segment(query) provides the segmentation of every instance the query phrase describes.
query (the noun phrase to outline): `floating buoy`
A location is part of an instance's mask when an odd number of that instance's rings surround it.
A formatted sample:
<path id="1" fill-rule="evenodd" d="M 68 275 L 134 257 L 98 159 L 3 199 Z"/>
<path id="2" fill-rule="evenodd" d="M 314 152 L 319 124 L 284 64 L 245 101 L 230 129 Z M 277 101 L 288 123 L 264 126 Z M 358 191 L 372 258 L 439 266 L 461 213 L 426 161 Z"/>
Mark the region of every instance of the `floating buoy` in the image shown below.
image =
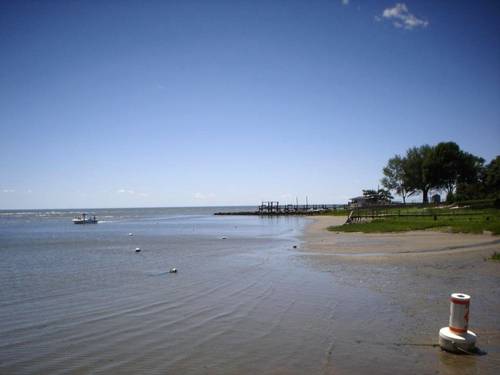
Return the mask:
<path id="1" fill-rule="evenodd" d="M 131 233 L 128 233 L 128 236 L 133 236 L 133 233 L 129 232 Z"/>
<path id="2" fill-rule="evenodd" d="M 170 273 L 177 273 L 177 269 L 175 268 L 171 268 L 169 272 Z"/>
<path id="3" fill-rule="evenodd" d="M 135 250 L 136 253 L 141 252 L 141 248 L 137 247 Z"/>
<path id="4" fill-rule="evenodd" d="M 459 353 L 472 353 L 476 350 L 475 346 L 477 338 L 476 334 L 468 329 L 470 300 L 471 296 L 461 293 L 452 293 L 450 300 L 450 313 L 449 326 L 441 328 L 439 332 L 439 344 L 442 349 L 450 352 Z"/>
<path id="5" fill-rule="evenodd" d="M 228 237 L 224 236 L 220 238 L 223 240 L 228 239 L 226 238 Z"/>
<path id="6" fill-rule="evenodd" d="M 296 249 L 297 247 L 297 245 L 293 245 L 293 248 Z"/>

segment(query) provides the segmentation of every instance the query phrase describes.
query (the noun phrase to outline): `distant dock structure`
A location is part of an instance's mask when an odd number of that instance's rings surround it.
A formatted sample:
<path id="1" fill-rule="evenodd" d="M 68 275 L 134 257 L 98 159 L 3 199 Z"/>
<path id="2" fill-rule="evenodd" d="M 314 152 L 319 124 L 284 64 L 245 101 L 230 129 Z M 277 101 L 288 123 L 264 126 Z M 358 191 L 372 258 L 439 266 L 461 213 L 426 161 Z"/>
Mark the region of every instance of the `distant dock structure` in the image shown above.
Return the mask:
<path id="1" fill-rule="evenodd" d="M 307 202 L 305 205 L 293 204 L 288 204 L 280 205 L 280 201 L 263 201 L 258 208 L 259 214 L 302 214 L 310 212 L 318 212 L 332 210 L 342 207 L 339 205 L 315 204 L 309 205 Z"/>
<path id="2" fill-rule="evenodd" d="M 301 215 L 313 215 L 336 210 L 339 209 L 345 209 L 345 205 L 331 204 L 310 204 L 306 203 L 301 205 L 297 204 L 282 204 L 278 201 L 262 201 L 255 211 L 218 212 L 214 215 L 249 215 L 272 216 Z"/>

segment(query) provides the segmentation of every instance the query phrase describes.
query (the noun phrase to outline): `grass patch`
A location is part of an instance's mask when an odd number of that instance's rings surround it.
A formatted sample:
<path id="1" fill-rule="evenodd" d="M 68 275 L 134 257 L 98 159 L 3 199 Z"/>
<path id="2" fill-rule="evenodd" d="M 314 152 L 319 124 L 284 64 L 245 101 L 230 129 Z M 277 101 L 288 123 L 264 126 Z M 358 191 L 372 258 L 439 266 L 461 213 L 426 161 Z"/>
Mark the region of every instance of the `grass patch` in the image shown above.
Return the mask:
<path id="1" fill-rule="evenodd" d="M 491 257 L 491 260 L 498 261 L 500 261 L 500 253 L 499 253 L 495 251 Z"/>
<path id="2" fill-rule="evenodd" d="M 463 215 L 457 216 L 443 215 L 441 216 L 436 213 L 436 221 L 433 216 L 387 217 L 376 218 L 367 222 L 355 223 L 338 226 L 329 227 L 328 230 L 332 231 L 343 232 L 383 233 L 390 232 L 400 232 L 420 230 L 434 229 L 459 233 L 483 233 L 483 231 L 489 231 L 496 235 L 500 235 L 500 217 L 499 212 L 488 212 L 480 214 L 476 212 L 472 216 Z"/>
<path id="3" fill-rule="evenodd" d="M 337 210 L 332 210 L 320 212 L 315 215 L 324 216 L 348 216 L 350 212 L 350 210 L 342 209 L 335 209 Z"/>

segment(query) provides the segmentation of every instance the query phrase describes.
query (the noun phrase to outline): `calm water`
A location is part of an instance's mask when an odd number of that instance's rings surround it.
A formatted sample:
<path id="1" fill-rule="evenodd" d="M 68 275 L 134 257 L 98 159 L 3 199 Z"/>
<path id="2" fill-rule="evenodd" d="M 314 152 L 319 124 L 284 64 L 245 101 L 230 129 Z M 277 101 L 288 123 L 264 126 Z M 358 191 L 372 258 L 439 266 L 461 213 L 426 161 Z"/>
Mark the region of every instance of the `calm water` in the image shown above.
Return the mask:
<path id="1" fill-rule="evenodd" d="M 441 373 L 446 374 L 493 373 L 498 360 L 495 300 L 481 295 L 482 286 L 491 291 L 498 273 L 470 279 L 467 285 L 477 284 L 475 319 L 482 324 L 475 324 L 489 355 L 481 357 L 458 357 L 444 354 L 434 347 L 438 329 L 446 324 L 448 304 L 435 302 L 464 278 L 462 265 L 447 276 L 421 277 L 422 272 L 434 271 L 431 264 L 421 268 L 408 265 L 352 265 L 321 260 L 301 251 L 300 235 L 307 221 L 301 218 L 270 218 L 212 215 L 221 208 L 167 209 L 121 209 L 92 211 L 103 221 L 96 225 L 73 225 L 70 219 L 80 212 L 64 211 L 0 211 L 0 374 L 336 374 Z M 176 275 L 168 272 L 173 266 L 180 270 Z M 136 246 L 143 250 L 135 254 Z"/>
<path id="2" fill-rule="evenodd" d="M 69 210 L 0 212 L 0 374 L 115 373 L 239 373 L 320 372 L 330 367 L 328 353 L 332 344 L 332 310 L 337 302 L 332 296 L 337 293 L 330 277 L 306 266 L 293 248 L 305 223 L 302 218 L 219 217 L 211 215 L 216 209 L 119 209 L 90 211 L 101 220 L 98 225 L 73 225 L 70 219 L 79 212 Z M 167 273 L 172 266 L 180 271 L 176 274 Z M 134 253 L 137 246 L 143 252 Z"/>

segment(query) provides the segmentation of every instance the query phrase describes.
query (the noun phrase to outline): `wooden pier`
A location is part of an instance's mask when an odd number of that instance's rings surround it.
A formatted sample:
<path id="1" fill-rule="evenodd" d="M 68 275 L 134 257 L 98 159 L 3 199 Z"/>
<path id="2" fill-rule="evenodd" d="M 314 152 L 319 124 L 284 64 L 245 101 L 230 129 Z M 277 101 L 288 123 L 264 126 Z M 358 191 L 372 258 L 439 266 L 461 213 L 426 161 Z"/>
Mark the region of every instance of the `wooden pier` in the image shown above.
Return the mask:
<path id="1" fill-rule="evenodd" d="M 249 215 L 272 216 L 306 215 L 315 215 L 332 211 L 339 209 L 345 209 L 345 205 L 325 204 L 307 204 L 303 205 L 295 204 L 282 204 L 278 201 L 263 201 L 257 208 L 255 211 L 227 212 L 219 212 L 214 215 Z"/>

